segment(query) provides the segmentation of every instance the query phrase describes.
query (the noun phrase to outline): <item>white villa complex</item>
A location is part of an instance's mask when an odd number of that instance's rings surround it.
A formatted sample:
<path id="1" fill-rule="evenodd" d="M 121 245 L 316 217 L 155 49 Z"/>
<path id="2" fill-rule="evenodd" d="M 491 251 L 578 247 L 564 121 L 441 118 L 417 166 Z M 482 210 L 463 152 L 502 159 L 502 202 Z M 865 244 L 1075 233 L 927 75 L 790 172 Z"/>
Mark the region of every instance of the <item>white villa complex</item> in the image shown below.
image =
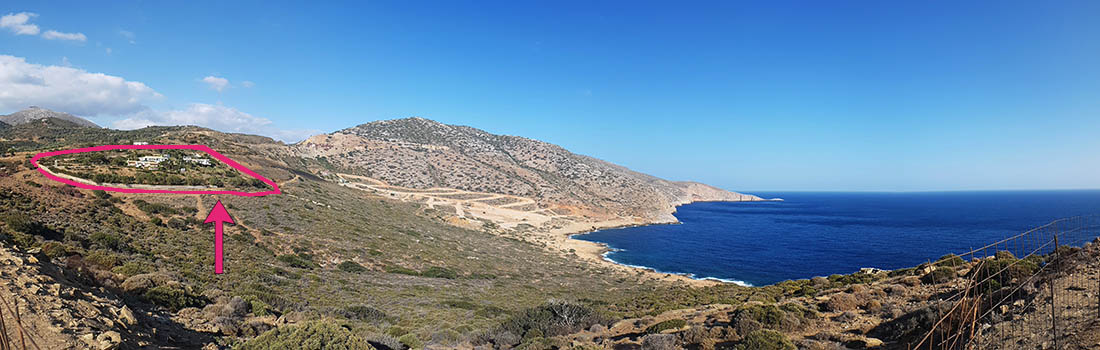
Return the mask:
<path id="1" fill-rule="evenodd" d="M 138 168 L 157 169 L 160 165 L 162 163 L 171 159 L 171 155 L 166 154 L 161 155 L 145 156 L 140 157 L 136 160 L 131 160 L 127 161 L 127 165 Z M 196 153 L 189 156 L 183 156 L 180 161 L 195 164 L 202 166 L 213 166 L 211 160 L 205 157 L 200 153 Z"/>
<path id="2" fill-rule="evenodd" d="M 192 156 L 184 156 L 181 160 L 204 166 L 210 166 L 212 165 L 209 159 L 203 157 L 202 154 L 197 153 Z"/>
<path id="3" fill-rule="evenodd" d="M 165 155 L 149 156 L 145 156 L 139 157 L 139 159 L 135 161 L 133 160 L 127 162 L 128 165 L 133 167 L 142 168 L 156 169 L 159 165 L 161 163 L 169 159 L 171 157 L 166 154 Z"/>

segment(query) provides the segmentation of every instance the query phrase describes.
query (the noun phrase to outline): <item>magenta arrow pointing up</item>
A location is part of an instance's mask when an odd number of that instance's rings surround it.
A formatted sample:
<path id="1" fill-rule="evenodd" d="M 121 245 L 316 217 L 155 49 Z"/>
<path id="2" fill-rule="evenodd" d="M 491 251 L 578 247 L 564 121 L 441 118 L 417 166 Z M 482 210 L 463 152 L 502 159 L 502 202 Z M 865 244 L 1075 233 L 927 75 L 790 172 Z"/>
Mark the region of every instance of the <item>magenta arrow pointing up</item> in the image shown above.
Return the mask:
<path id="1" fill-rule="evenodd" d="M 212 209 L 203 223 L 215 222 L 215 266 L 214 268 L 215 274 L 223 274 L 223 223 L 227 222 L 231 224 L 235 223 L 227 211 L 219 200 Z"/>

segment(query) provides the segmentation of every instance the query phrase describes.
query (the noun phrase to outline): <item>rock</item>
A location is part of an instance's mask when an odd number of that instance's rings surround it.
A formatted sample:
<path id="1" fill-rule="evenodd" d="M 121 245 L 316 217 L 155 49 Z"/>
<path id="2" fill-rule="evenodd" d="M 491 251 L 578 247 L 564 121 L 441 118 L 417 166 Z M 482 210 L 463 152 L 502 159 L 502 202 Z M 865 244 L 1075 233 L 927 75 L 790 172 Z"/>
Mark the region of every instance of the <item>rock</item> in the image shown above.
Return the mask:
<path id="1" fill-rule="evenodd" d="M 88 345 L 91 346 L 96 345 L 95 335 L 91 333 L 87 333 L 80 336 L 79 337 L 80 340 L 84 342 Z"/>
<path id="2" fill-rule="evenodd" d="M 107 331 L 107 332 L 100 334 L 96 339 L 99 344 L 99 349 L 103 350 L 116 348 L 120 344 L 122 340 L 120 333 L 113 331 Z"/>
<path id="3" fill-rule="evenodd" d="M 881 347 L 884 343 L 880 340 L 875 338 L 863 337 L 859 337 L 861 338 L 856 338 L 846 341 L 844 345 L 850 348 L 857 349 L 874 348 Z"/>
<path id="4" fill-rule="evenodd" d="M 128 328 L 133 326 L 137 324 L 137 320 L 136 316 L 131 309 L 127 306 L 123 306 L 119 313 L 119 320 L 124 326 Z"/>
<path id="5" fill-rule="evenodd" d="M 179 279 L 173 275 L 165 273 L 156 273 L 140 274 L 129 277 L 125 280 L 120 287 L 126 292 L 135 293 L 135 292 L 139 293 L 151 288 L 158 286 L 167 285 L 179 284 Z"/>

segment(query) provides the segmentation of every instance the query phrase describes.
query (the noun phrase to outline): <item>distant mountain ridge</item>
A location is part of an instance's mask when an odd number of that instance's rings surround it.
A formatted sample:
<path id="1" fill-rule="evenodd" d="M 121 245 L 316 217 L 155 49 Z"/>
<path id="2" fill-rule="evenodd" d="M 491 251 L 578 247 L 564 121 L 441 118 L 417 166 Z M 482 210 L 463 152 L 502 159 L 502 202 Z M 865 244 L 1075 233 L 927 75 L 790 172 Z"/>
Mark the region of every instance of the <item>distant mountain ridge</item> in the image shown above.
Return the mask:
<path id="1" fill-rule="evenodd" d="M 26 109 L 7 115 L 0 116 L 0 122 L 13 126 L 24 124 L 43 119 L 54 118 L 74 123 L 80 126 L 87 127 L 92 127 L 99 128 L 100 126 L 88 120 L 66 113 L 58 112 L 36 106 L 31 106 Z"/>
<path id="2" fill-rule="evenodd" d="M 413 188 L 442 187 L 514 195 L 533 198 L 543 202 L 576 207 L 581 212 L 643 218 L 664 222 L 674 221 L 675 206 L 696 201 L 759 201 L 759 197 L 727 191 L 700 183 L 668 181 L 595 158 L 573 153 L 557 145 L 522 137 L 492 134 L 472 127 L 449 125 L 422 118 L 407 118 L 373 122 L 327 134 L 314 136 L 292 147 L 302 156 L 324 158 L 335 165 L 394 185 Z"/>

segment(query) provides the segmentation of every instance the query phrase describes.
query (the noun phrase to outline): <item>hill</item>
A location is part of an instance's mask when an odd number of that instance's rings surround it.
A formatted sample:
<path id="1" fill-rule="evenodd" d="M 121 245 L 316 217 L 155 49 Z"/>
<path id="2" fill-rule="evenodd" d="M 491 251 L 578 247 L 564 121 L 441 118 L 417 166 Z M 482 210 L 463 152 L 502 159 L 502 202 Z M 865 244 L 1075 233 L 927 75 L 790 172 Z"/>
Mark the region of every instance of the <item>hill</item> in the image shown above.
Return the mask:
<path id="1" fill-rule="evenodd" d="M 633 218 L 643 222 L 672 222 L 676 206 L 696 201 L 756 201 L 759 197 L 731 192 L 699 183 L 670 181 L 644 174 L 598 159 L 573 153 L 557 145 L 516 136 L 496 135 L 472 127 L 447 125 L 423 118 L 408 118 L 374 122 L 307 139 L 292 148 L 301 156 L 322 158 L 338 170 L 375 179 L 391 185 L 414 189 L 445 188 L 508 195 L 532 199 L 539 206 L 577 217 L 586 216 L 597 218 Z"/>
<path id="2" fill-rule="evenodd" d="M 54 118 L 70 122 L 83 127 L 89 127 L 100 128 L 97 124 L 87 120 L 67 113 L 57 112 L 39 107 L 35 106 L 31 106 L 26 109 L 7 115 L 0 115 L 0 121 L 10 125 L 20 125 L 47 118 Z"/>
<path id="3" fill-rule="evenodd" d="M 601 319 L 635 317 L 701 303 L 731 301 L 744 298 L 749 289 L 723 284 L 696 291 L 681 284 L 658 281 L 655 276 L 589 262 L 529 237 L 506 236 L 489 228 L 457 225 L 422 204 L 352 187 L 325 174 L 325 161 L 299 157 L 293 148 L 265 137 L 221 133 L 197 127 L 156 127 L 127 131 L 83 127 L 61 119 L 46 118 L 0 130 L 0 144 L 13 151 L 0 158 L 0 250 L 31 268 L 10 270 L 20 283 L 0 285 L 0 297 L 27 307 L 22 314 L 37 326 L 31 333 L 65 347 L 92 348 L 117 345 L 126 348 L 246 341 L 269 330 L 327 324 L 383 348 L 404 342 L 421 342 L 444 348 L 465 344 L 499 324 L 544 306 L 551 299 L 570 301 L 553 307 L 578 307 L 599 312 Z M 204 144 L 278 183 L 284 194 L 254 198 L 214 195 L 121 194 L 82 190 L 50 181 L 28 165 L 27 158 L 40 151 L 105 144 L 132 144 Z M 224 275 L 213 276 L 209 225 L 202 224 L 203 215 L 217 199 L 224 202 L 238 224 L 227 227 Z M 115 321 L 125 305 L 135 315 L 133 325 Z M 53 289 L 86 297 L 87 304 L 71 297 L 52 298 Z M 557 332 L 573 331 L 589 325 L 577 324 Z"/>

